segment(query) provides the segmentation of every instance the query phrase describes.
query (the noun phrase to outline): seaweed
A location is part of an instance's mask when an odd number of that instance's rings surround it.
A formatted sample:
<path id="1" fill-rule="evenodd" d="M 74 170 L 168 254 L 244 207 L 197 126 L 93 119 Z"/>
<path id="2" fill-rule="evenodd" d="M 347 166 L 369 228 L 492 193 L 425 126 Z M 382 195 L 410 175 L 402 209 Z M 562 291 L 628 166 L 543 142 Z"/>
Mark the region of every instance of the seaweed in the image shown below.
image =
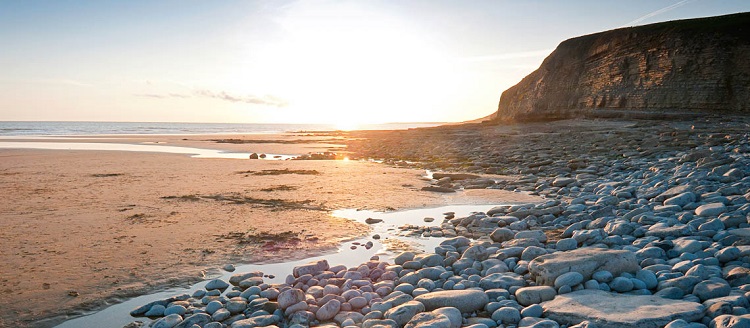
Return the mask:
<path id="1" fill-rule="evenodd" d="M 113 177 L 125 175 L 122 173 L 101 173 L 99 174 L 91 174 L 92 177 L 99 177 L 97 178 L 106 177 Z"/>
<path id="2" fill-rule="evenodd" d="M 172 196 L 165 196 L 160 198 L 168 200 L 191 201 L 198 201 L 204 199 L 225 202 L 238 205 L 254 205 L 258 207 L 264 207 L 269 208 L 273 211 L 296 209 L 307 210 L 326 211 L 327 209 L 319 205 L 313 205 L 313 200 L 304 200 L 298 201 L 294 200 L 274 199 L 265 199 L 257 198 L 235 194 L 230 194 L 226 195 L 222 194 L 217 194 L 213 195 L 194 195 Z"/>
<path id="3" fill-rule="evenodd" d="M 274 186 L 260 189 L 258 190 L 266 192 L 283 191 L 291 191 L 296 190 L 299 188 L 297 186 L 281 185 L 277 185 L 279 186 Z"/>
<path id="4" fill-rule="evenodd" d="M 291 174 L 304 175 L 317 175 L 322 174 L 316 170 L 291 170 L 286 168 L 284 169 L 268 169 L 260 171 L 239 171 L 235 173 L 237 174 L 254 175 L 258 176 L 281 175 Z"/>

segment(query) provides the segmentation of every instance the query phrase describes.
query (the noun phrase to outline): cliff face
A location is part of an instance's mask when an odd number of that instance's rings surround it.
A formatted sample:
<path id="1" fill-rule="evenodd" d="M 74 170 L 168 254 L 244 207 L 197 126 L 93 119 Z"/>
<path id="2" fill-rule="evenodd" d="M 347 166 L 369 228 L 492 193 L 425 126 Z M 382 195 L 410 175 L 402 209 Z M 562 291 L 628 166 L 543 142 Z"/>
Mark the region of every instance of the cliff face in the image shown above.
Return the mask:
<path id="1" fill-rule="evenodd" d="M 543 120 L 568 117 L 601 109 L 641 111 L 670 111 L 689 112 L 710 110 L 740 112 L 750 112 L 750 12 L 732 15 L 668 22 L 629 28 L 624 28 L 565 40 L 543 62 L 541 66 L 516 85 L 503 92 L 499 104 L 496 120 L 503 121 Z"/>

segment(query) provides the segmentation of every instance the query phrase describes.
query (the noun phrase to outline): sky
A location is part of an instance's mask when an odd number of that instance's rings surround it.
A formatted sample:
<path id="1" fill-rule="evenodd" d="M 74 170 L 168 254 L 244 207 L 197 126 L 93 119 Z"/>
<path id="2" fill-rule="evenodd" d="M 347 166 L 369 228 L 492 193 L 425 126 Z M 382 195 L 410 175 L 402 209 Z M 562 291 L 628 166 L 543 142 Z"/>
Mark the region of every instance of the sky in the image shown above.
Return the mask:
<path id="1" fill-rule="evenodd" d="M 369 123 L 404 122 L 455 122 L 480 118 L 495 112 L 500 94 L 540 66 L 543 59 L 564 39 L 616 28 L 672 20 L 750 11 L 750 0 L 512 1 L 373 0 L 369 1 L 194 1 L 190 0 L 150 1 L 63 1 L 9 0 L 0 3 L 0 121 L 234 122 L 239 123 L 331 123 L 347 126 Z"/>

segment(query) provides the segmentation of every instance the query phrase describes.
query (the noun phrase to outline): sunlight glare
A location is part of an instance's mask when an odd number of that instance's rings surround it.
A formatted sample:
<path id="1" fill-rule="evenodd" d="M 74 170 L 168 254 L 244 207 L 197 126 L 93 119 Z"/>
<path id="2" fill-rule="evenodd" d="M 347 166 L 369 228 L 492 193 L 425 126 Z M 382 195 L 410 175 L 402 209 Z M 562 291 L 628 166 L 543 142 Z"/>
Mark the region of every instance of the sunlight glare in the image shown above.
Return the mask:
<path id="1" fill-rule="evenodd" d="M 404 121 L 425 121 L 424 111 L 435 107 L 451 94 L 460 79 L 454 72 L 450 60 L 442 56 L 440 51 L 430 44 L 429 40 L 407 22 L 356 7 L 338 7 L 327 10 L 303 7 L 291 11 L 279 22 L 285 29 L 285 37 L 263 49 L 256 49 L 257 63 L 244 74 L 260 75 L 270 94 L 280 94 L 289 100 L 290 106 L 282 116 L 294 111 L 295 117 L 310 122 L 337 122 L 341 129 L 355 129 L 355 125 Z M 235 83 L 242 84 L 242 77 L 238 76 Z"/>
<path id="2" fill-rule="evenodd" d="M 335 124 L 335 126 L 336 130 L 345 131 L 351 131 L 356 130 L 360 128 L 360 123 L 353 122 L 349 121 L 340 121 Z"/>

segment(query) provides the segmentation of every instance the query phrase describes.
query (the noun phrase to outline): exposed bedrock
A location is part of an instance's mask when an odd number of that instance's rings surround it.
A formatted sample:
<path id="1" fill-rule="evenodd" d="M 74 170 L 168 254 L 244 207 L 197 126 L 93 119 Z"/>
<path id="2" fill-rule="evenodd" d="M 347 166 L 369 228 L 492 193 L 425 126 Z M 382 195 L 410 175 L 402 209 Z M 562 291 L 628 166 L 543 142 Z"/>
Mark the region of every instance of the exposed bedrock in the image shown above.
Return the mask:
<path id="1" fill-rule="evenodd" d="M 588 114 L 592 115 L 617 113 L 632 114 L 644 112 L 679 113 L 710 111 L 750 112 L 750 63 L 747 59 L 750 54 L 750 12 L 731 15 L 676 21 L 619 29 L 573 38 L 562 42 L 543 62 L 540 67 L 514 86 L 503 92 L 499 102 L 496 120 L 505 122 L 555 119 Z"/>

